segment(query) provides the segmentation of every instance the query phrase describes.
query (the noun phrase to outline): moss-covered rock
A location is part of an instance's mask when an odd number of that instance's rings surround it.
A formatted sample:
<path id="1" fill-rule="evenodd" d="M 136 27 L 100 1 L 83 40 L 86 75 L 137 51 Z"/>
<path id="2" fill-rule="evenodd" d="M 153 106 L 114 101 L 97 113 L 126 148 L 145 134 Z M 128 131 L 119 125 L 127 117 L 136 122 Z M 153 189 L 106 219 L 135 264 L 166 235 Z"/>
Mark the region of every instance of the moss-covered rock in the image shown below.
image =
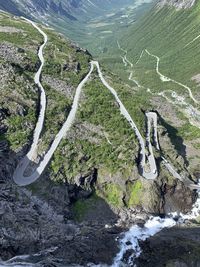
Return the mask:
<path id="1" fill-rule="evenodd" d="M 128 202 L 128 207 L 135 207 L 142 203 L 142 202 L 143 188 L 142 184 L 140 180 L 138 180 L 133 183 L 133 184 L 129 182 L 127 185 L 128 192 L 130 195 Z"/>
<path id="2" fill-rule="evenodd" d="M 116 206 L 114 207 L 119 207 L 123 206 L 123 192 L 119 185 L 117 184 L 111 183 L 107 183 L 103 185 L 102 184 L 101 191 L 97 191 L 97 193 L 101 196 L 111 205 Z"/>

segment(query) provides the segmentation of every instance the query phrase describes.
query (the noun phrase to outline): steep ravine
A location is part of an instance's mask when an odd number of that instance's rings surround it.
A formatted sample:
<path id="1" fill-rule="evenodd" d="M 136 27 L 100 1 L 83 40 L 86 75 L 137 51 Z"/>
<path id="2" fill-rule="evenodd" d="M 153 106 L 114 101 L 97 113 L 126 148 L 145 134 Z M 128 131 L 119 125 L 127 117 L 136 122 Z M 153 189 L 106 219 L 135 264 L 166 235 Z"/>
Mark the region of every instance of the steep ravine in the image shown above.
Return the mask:
<path id="1" fill-rule="evenodd" d="M 59 165 L 57 172 L 54 164 L 54 173 L 51 165 L 37 182 L 25 188 L 20 188 L 12 183 L 12 176 L 15 168 L 20 159 L 24 157 L 31 144 L 31 138 L 36 119 L 27 117 L 31 109 L 35 110 L 37 95 L 32 78 L 39 65 L 36 56 L 39 45 L 42 41 L 35 31 L 31 34 L 32 28 L 20 21 L 13 26 L 20 24 L 23 29 L 21 36 L 32 36 L 31 42 L 25 45 L 12 43 L 13 39 L 8 37 L 5 32 L 3 37 L 8 41 L 1 43 L 1 58 L 5 50 L 5 46 L 10 49 L 10 58 L 6 58 L 2 68 L 11 74 L 9 78 L 4 70 L 3 100 L 1 104 L 1 159 L 1 174 L 0 197 L 1 201 L 0 216 L 0 222 L 2 226 L 0 233 L 1 240 L 0 247 L 0 255 L 6 265 L 16 265 L 15 261 L 30 262 L 36 266 L 75 266 L 80 265 L 85 266 L 89 263 L 111 265 L 119 250 L 116 238 L 122 238 L 120 234 L 130 226 L 136 223 L 142 224 L 147 220 L 150 214 L 161 214 L 176 211 L 186 212 L 191 209 L 195 194 L 182 183 L 169 175 L 167 171 L 161 170 L 157 181 L 147 181 L 138 175 L 137 166 L 135 165 L 129 177 L 125 178 L 122 171 L 115 167 L 115 174 L 105 167 L 104 163 L 88 165 L 87 154 L 83 149 L 84 144 L 78 148 L 82 154 L 79 158 L 79 163 L 83 162 L 87 169 L 70 179 L 65 175 L 65 163 Z M 46 125 L 46 131 L 51 130 L 47 138 L 52 143 L 54 135 L 60 127 L 68 113 L 66 106 L 70 89 L 74 95 L 74 89 L 88 71 L 90 56 L 87 52 L 65 41 L 59 36 L 52 36 L 47 29 L 43 29 L 49 32 L 51 42 L 57 40 L 66 42 L 66 46 L 61 43 L 56 43 L 61 51 L 57 51 L 52 43 L 53 53 L 46 51 L 49 56 L 47 65 L 49 69 L 45 69 L 43 74 L 51 77 L 51 85 L 56 78 L 59 83 L 63 82 L 67 88 L 63 97 L 58 99 L 59 93 L 54 89 L 52 98 L 47 85 L 48 99 L 49 103 L 54 107 L 56 101 L 65 100 L 64 109 L 58 114 L 51 113 L 58 119 L 58 127 L 52 128 L 55 119 L 50 119 L 51 124 Z M 105 131 L 101 129 L 101 125 L 81 124 L 80 132 L 86 134 L 83 129 L 90 126 L 89 136 L 91 141 L 90 146 L 94 146 L 94 130 L 109 146 L 115 142 L 109 134 L 110 144 L 105 137 Z M 166 143 L 172 146 L 172 151 L 176 154 L 164 127 L 160 127 L 160 131 Z M 6 84 L 12 84 L 12 78 L 19 83 L 20 87 L 15 86 L 13 90 L 14 95 L 11 100 L 9 89 Z M 88 100 L 97 106 L 96 101 L 91 99 L 87 94 L 87 87 L 82 98 L 81 109 Z M 118 119 L 118 108 L 116 102 L 109 102 L 115 115 Z M 62 149 L 60 161 L 64 160 L 68 151 L 67 146 Z M 93 91 L 97 82 L 97 75 L 93 74 L 91 80 Z M 74 144 L 70 149 L 75 152 L 76 147 L 73 133 L 70 141 Z M 60 72 L 60 60 L 69 57 L 69 62 L 62 63 L 63 67 Z M 22 124 L 28 131 L 28 137 L 23 135 Z M 118 149 L 118 156 L 123 159 L 124 151 Z M 72 86 L 69 81 L 69 76 L 77 80 Z M 24 58 L 26 52 L 27 65 L 23 66 Z M 138 148 L 133 146 L 133 152 L 137 154 Z M 5 105 L 8 98 L 12 105 Z M 27 99 L 29 90 L 33 94 Z M 12 124 L 20 119 L 19 125 Z M 183 159 L 180 159 L 180 166 L 183 166 Z M 67 112 L 64 117 L 60 117 L 63 112 Z M 49 113 L 49 109 L 46 117 L 48 123 Z M 15 256 L 20 257 L 8 261 Z M 99 106 L 103 105 L 104 97 Z M 22 74 L 26 72 L 28 68 L 25 78 Z M 41 147 L 47 145 L 41 142 Z M 62 79 L 66 74 L 67 80 Z M 34 53 L 28 55 L 29 50 Z M 17 66 L 15 62 L 21 60 Z M 131 150 L 128 143 L 127 150 Z M 96 157 L 102 157 L 98 153 Z M 18 140 L 14 139 L 17 134 Z M 69 49 L 66 54 L 65 49 Z M 56 178 L 58 182 L 53 182 Z M 21 257 L 21 255 L 30 255 Z M 54 67 L 53 71 L 50 66 Z M 61 179 L 57 177 L 65 177 Z"/>

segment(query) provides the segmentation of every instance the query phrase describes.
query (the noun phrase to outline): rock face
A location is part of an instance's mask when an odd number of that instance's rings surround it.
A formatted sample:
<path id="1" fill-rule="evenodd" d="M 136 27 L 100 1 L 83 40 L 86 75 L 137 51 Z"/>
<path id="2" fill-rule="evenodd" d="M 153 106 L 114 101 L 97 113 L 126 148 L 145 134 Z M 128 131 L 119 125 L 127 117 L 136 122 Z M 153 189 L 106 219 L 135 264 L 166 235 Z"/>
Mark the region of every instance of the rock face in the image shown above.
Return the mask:
<path id="1" fill-rule="evenodd" d="M 162 8 L 163 6 L 167 5 L 176 7 L 178 9 L 184 9 L 191 8 L 196 2 L 196 0 L 160 0 L 157 5 Z"/>
<path id="2" fill-rule="evenodd" d="M 143 267 L 147 266 L 152 267 L 156 266 L 157 267 L 167 266 L 172 267 L 195 267 L 200 266 L 200 248 L 199 250 L 200 240 L 199 236 L 200 232 L 200 228 L 199 225 L 195 226 L 194 225 L 187 228 L 178 228 L 166 229 L 161 232 L 148 240 L 141 245 L 143 252 L 138 262 L 138 266 Z"/>
<path id="3" fill-rule="evenodd" d="M 11 258 L 20 255 L 33 255 L 25 258 L 26 262 L 31 262 L 40 263 L 42 267 L 49 263 L 56 267 L 59 260 L 59 266 L 65 266 L 72 264 L 82 264 L 84 267 L 88 262 L 97 263 L 101 262 L 111 264 L 113 258 L 116 254 L 118 250 L 117 243 L 115 240 L 120 229 L 106 229 L 104 224 L 109 223 L 113 224 L 117 218 L 110 209 L 108 205 L 102 200 L 100 206 L 94 210 L 92 216 L 90 214 L 82 223 L 72 220 L 74 217 L 71 207 L 73 202 L 78 200 L 81 195 L 83 201 L 83 193 L 81 194 L 82 189 L 80 189 L 76 186 L 66 184 L 59 185 L 49 181 L 49 175 L 44 176 L 39 182 L 27 188 L 20 188 L 12 183 L 12 173 L 14 169 L 17 155 L 8 149 L 8 145 L 5 142 L 0 144 L 1 149 L 0 156 L 1 163 L 0 167 L 0 223 L 2 226 L 0 230 L 0 253 L 2 261 L 6 261 Z M 103 207 L 104 213 L 104 220 L 98 214 Z"/>
<path id="4" fill-rule="evenodd" d="M 26 148 L 17 154 L 10 149 L 7 140 L 0 141 L 0 223 L 2 226 L 0 230 L 0 250 L 1 260 L 6 261 L 14 257 L 22 255 L 31 255 L 23 260 L 27 262 L 42 264 L 36 266 L 57 266 L 58 261 L 60 266 L 65 266 L 75 264 L 82 264 L 84 267 L 88 262 L 97 263 L 101 262 L 111 264 L 113 258 L 116 254 L 118 250 L 118 245 L 115 239 L 121 229 L 106 229 L 104 224 L 112 224 L 117 221 L 117 217 L 103 200 L 99 200 L 99 208 L 97 207 L 80 223 L 76 220 L 72 206 L 77 200 L 87 198 L 91 193 L 87 194 L 84 190 L 75 185 L 64 184 L 59 185 L 49 180 L 50 174 L 47 174 L 36 183 L 28 188 L 21 188 L 13 184 L 12 179 L 12 175 L 19 157 L 25 154 Z M 2 122 L 9 114 L 7 109 L 1 109 L 0 113 L 1 133 L 5 133 L 7 129 Z M 100 216 L 102 208 L 105 212 Z"/>

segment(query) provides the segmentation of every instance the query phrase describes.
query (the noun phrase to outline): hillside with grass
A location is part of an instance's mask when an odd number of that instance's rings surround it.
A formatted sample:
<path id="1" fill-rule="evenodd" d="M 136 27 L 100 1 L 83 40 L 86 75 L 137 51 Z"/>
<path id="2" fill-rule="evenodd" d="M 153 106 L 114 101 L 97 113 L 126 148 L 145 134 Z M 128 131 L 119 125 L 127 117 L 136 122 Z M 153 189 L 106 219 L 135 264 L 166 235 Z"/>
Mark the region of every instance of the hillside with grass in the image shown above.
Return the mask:
<path id="1" fill-rule="evenodd" d="M 19 261 L 25 264 L 32 263 L 39 266 L 86 266 L 91 263 L 111 266 L 120 248 L 124 257 L 121 261 L 126 263 L 132 261 L 130 249 L 135 251 L 135 237 L 120 247 L 117 240 L 129 228 L 141 231 L 141 240 L 148 227 L 144 224 L 153 220 L 159 225 L 169 219 L 168 214 L 176 212 L 177 218 L 173 217 L 175 225 L 179 214 L 190 212 L 198 194 L 194 190 L 199 178 L 200 142 L 200 96 L 199 92 L 200 78 L 200 34 L 199 21 L 200 0 L 191 6 L 177 6 L 181 1 L 171 1 L 167 3 L 162 0 L 144 15 L 140 16 L 149 5 L 139 6 L 137 16 L 135 12 L 137 2 L 127 8 L 121 9 L 120 1 L 116 1 L 115 12 L 110 13 L 111 1 L 91 1 L 95 4 L 103 3 L 98 10 L 109 7 L 105 16 L 95 17 L 95 9 L 93 5 L 94 18 L 90 18 L 80 27 L 74 22 L 65 32 L 63 20 L 59 20 L 55 30 L 41 21 L 33 23 L 15 15 L 0 11 L 0 84 L 0 223 L 3 227 L 0 231 L 0 264 L 14 264 Z M 156 261 L 160 263 L 179 258 L 180 249 L 184 250 L 183 257 L 189 261 L 198 255 L 198 241 L 195 236 L 198 232 L 199 216 L 188 222 L 182 227 L 168 229 L 140 244 L 145 253 L 135 262 L 145 266 L 150 262 L 153 267 Z M 40 91 L 34 77 L 42 62 L 39 51 L 43 45 L 44 64 L 40 79 L 46 95 L 47 104 L 42 131 L 39 138 L 37 149 L 23 172 L 23 178 L 29 177 L 38 169 L 74 107 L 74 99 L 77 91 L 81 88 L 74 120 L 56 147 L 44 171 L 35 182 L 26 186 L 14 182 L 14 174 L 17 166 L 21 168 L 34 139 L 34 132 L 41 110 Z M 68 38 L 72 35 L 81 40 L 94 54 L 82 48 Z M 144 166 L 141 165 L 141 140 L 144 141 Z M 145 179 L 143 174 L 152 172 L 156 175 L 156 179 Z M 151 168 L 149 158 L 152 154 L 155 159 L 156 169 Z M 186 236 L 180 246 L 183 230 Z M 42 39 L 47 34 L 47 43 Z M 100 67 L 94 58 L 99 60 Z M 141 166 L 145 171 L 141 173 Z M 169 169 L 171 165 L 175 171 Z M 88 1 L 86 7 L 90 6 Z"/>
<path id="2" fill-rule="evenodd" d="M 186 7 L 181 3 L 184 1 L 166 3 L 165 1 L 161 1 L 156 5 L 135 23 L 127 28 L 117 44 L 113 44 L 108 53 L 101 57 L 100 61 L 110 69 L 114 69 L 124 81 L 128 82 L 133 88 L 137 87 L 138 95 L 140 92 L 149 104 L 163 117 L 162 124 L 166 127 L 172 143 L 176 144 L 179 154 L 187 158 L 188 168 L 194 173 L 198 172 L 200 125 L 200 96 L 199 92 L 200 72 L 200 31 L 199 24 L 200 18 L 199 14 L 200 6 L 200 1 L 191 1 L 194 5 Z M 178 139 L 180 140 L 184 147 L 181 148 Z"/>
<path id="3" fill-rule="evenodd" d="M 166 183 L 175 188 L 179 183 L 165 170 L 160 171 L 159 181 L 151 182 L 146 181 L 138 174 L 138 155 L 139 145 L 134 133 L 128 123 L 120 113 L 118 104 L 109 91 L 103 85 L 95 71 L 83 90 L 75 123 L 57 149 L 49 166 L 46 170 L 44 176 L 56 182 L 76 185 L 81 190 L 86 190 L 86 196 L 95 194 L 104 199 L 115 209 L 140 207 L 148 210 L 160 212 L 160 204 L 163 200 L 160 196 L 159 190 L 163 190 L 163 178 Z M 33 80 L 34 75 L 39 65 L 37 50 L 42 41 L 40 34 L 28 23 L 21 19 L 1 12 L 1 45 L 0 49 L 3 74 L 1 78 L 2 87 L 1 110 L 1 142 L 6 143 L 15 154 L 16 163 L 28 150 L 32 141 L 34 128 L 37 120 L 39 95 Z M 39 142 L 39 157 L 37 161 L 47 152 L 56 135 L 69 114 L 76 88 L 89 71 L 89 63 L 92 57 L 87 51 L 80 48 L 51 29 L 43 26 L 43 29 L 48 36 L 48 42 L 44 52 L 45 63 L 42 75 L 42 83 L 45 89 L 47 97 L 47 106 L 44 129 Z M 146 131 L 145 111 L 153 109 L 153 105 L 146 96 L 145 88 L 138 89 L 136 85 L 132 86 L 107 69 L 102 67 L 104 75 L 109 83 L 116 91 L 140 130 L 141 134 L 145 137 Z M 179 136 L 171 129 L 172 133 L 166 134 L 171 126 L 166 123 L 161 125 L 160 130 L 162 136 L 163 153 L 172 160 L 178 156 L 179 149 L 184 148 Z M 182 173 L 185 169 L 184 156 L 174 163 Z M 174 137 L 177 138 L 178 145 L 172 142 Z M 159 163 L 160 154 L 156 154 Z M 146 199 L 152 199 L 147 203 Z"/>
<path id="4" fill-rule="evenodd" d="M 119 187 L 121 200 L 113 203 L 124 205 L 122 198 L 126 194 L 125 183 L 132 175 L 133 170 L 138 168 L 136 162 L 138 146 L 136 139 L 128 124 L 119 112 L 118 106 L 113 97 L 101 83 L 96 73 L 84 88 L 75 124 L 55 153 L 50 165 L 46 172 L 53 181 L 60 182 L 68 182 L 82 187 L 91 192 L 92 178 L 97 169 L 100 177 L 102 172 L 103 186 L 101 190 L 103 195 L 107 187 L 112 188 L 118 187 L 121 182 L 114 179 L 116 173 L 123 173 L 122 183 L 124 188 Z M 38 107 L 39 95 L 33 80 L 34 74 L 38 68 L 39 62 L 37 55 L 37 50 L 42 38 L 38 32 L 28 23 L 19 18 L 1 13 L 1 42 L 0 51 L 2 66 L 1 87 L 1 143 L 6 142 L 12 151 L 16 153 L 16 161 L 28 151 L 33 137 L 33 133 L 39 111 Z M 92 57 L 87 51 L 80 48 L 51 29 L 42 27 L 48 36 L 48 42 L 44 52 L 45 64 L 42 74 L 42 81 L 47 97 L 47 106 L 44 129 L 40 141 L 38 152 L 41 158 L 48 149 L 69 114 L 76 88 L 80 82 L 86 75 L 89 70 L 89 63 Z M 113 74 L 108 73 L 107 77 L 110 81 L 115 80 L 113 84 L 127 105 L 130 105 L 130 97 L 134 97 L 132 89 Z M 139 105 L 130 107 L 130 111 L 133 116 L 140 111 L 141 101 Z M 137 121 L 142 132 L 145 128 L 144 115 Z M 107 176 L 113 177 L 109 182 Z M 105 198 L 110 196 L 105 194 Z"/>

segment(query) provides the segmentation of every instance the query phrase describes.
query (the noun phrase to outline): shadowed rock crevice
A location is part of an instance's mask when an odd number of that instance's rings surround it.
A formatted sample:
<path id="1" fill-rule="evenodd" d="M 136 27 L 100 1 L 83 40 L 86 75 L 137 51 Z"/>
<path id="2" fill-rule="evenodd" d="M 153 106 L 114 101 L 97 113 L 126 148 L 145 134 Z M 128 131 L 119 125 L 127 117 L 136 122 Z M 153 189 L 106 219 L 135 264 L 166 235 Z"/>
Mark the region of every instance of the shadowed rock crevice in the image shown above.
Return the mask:
<path id="1" fill-rule="evenodd" d="M 186 146 L 184 145 L 184 141 L 182 137 L 178 135 L 178 130 L 174 127 L 168 123 L 157 113 L 161 126 L 162 125 L 166 128 L 166 132 L 162 134 L 168 134 L 170 140 L 174 147 L 177 152 L 178 155 L 181 155 L 184 160 L 184 163 L 187 167 L 189 164 L 187 157 L 186 150 Z M 162 138 L 162 136 L 159 137 Z"/>

